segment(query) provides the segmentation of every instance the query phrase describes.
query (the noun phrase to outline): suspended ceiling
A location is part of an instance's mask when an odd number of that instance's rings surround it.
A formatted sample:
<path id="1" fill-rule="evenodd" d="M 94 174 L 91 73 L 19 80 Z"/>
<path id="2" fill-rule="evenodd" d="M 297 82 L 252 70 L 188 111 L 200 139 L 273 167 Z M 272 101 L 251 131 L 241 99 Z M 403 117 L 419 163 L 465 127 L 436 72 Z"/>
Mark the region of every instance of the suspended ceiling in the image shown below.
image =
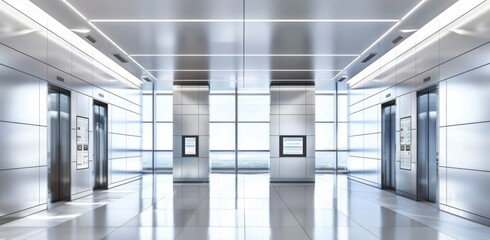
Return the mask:
<path id="1" fill-rule="evenodd" d="M 129 61 L 120 64 L 138 77 L 146 77 L 163 82 L 182 81 L 241 82 L 256 86 L 268 87 L 269 81 L 314 81 L 318 83 L 352 77 L 396 45 L 391 41 L 399 36 L 406 38 L 455 2 L 455 0 L 244 0 L 77 0 L 30 0 L 42 9 L 84 38 L 89 35 L 96 39 L 95 47 L 114 59 L 113 54 L 118 53 Z M 377 53 L 369 62 L 361 63 L 370 53 Z"/>

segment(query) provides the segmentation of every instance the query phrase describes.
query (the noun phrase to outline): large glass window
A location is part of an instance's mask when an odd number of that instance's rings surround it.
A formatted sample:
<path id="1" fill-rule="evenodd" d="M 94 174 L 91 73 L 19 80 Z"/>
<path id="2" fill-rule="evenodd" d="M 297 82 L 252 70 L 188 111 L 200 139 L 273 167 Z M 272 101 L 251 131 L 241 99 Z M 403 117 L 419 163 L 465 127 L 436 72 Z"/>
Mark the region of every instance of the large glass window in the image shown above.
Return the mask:
<path id="1" fill-rule="evenodd" d="M 213 170 L 228 169 L 235 169 L 235 151 L 238 151 L 238 169 L 268 169 L 269 161 L 269 137 L 270 133 L 269 129 L 270 115 L 270 95 L 266 94 L 254 94 L 250 91 L 246 91 L 246 94 L 239 94 L 237 97 L 238 101 L 236 107 L 235 104 L 235 95 L 227 94 L 211 94 L 210 99 L 210 157 L 211 165 Z M 237 139 L 238 145 L 237 150 L 235 144 L 235 133 L 236 129 L 238 133 Z M 235 121 L 235 107 L 239 118 Z"/>
<path id="2" fill-rule="evenodd" d="M 238 128 L 238 150 L 265 150 L 265 151 L 269 150 L 270 142 L 269 143 L 270 136 L 269 123 L 239 123 Z"/>
<path id="3" fill-rule="evenodd" d="M 233 95 L 210 95 L 210 121 L 213 122 L 218 122 L 235 121 L 235 96 Z"/>
<path id="4" fill-rule="evenodd" d="M 238 121 L 269 121 L 270 117 L 270 95 L 242 95 L 238 97 Z"/>
<path id="5" fill-rule="evenodd" d="M 235 123 L 210 123 L 210 150 L 235 150 Z"/>

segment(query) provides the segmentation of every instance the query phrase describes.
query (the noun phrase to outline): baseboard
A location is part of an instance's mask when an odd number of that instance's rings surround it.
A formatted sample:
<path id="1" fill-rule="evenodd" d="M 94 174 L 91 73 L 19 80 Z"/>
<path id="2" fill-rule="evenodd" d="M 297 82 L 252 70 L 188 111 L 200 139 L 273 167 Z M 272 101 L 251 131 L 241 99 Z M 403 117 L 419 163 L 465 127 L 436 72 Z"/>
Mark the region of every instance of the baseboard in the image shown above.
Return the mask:
<path id="1" fill-rule="evenodd" d="M 471 213 L 466 211 L 442 204 L 439 204 L 439 208 L 440 210 L 469 220 L 488 226 L 490 226 L 490 218 L 489 218 Z"/>
<path id="2" fill-rule="evenodd" d="M 0 217 L 0 225 L 9 222 L 31 215 L 38 212 L 43 211 L 47 209 L 47 204 L 43 204 L 23 210 L 16 212 Z"/>

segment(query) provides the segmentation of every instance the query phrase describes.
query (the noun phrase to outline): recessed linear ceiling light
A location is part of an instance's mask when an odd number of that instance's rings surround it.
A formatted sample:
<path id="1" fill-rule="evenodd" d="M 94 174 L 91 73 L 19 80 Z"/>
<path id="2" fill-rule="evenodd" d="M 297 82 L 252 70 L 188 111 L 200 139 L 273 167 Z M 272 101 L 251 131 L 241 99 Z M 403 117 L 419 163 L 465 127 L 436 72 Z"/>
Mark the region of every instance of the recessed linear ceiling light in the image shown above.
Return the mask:
<path id="1" fill-rule="evenodd" d="M 401 31 L 399 32 L 406 33 L 412 33 L 418 31 L 418 29 L 402 29 L 398 31 Z"/>
<path id="2" fill-rule="evenodd" d="M 389 34 L 397 27 L 407 18 L 412 15 L 415 11 L 421 7 L 428 0 L 422 0 L 408 12 L 395 24 L 389 29 L 381 36 L 367 48 L 355 59 L 350 63 L 340 72 L 332 79 L 335 79 L 341 75 L 347 69 L 360 59 L 361 56 L 368 52 L 371 48 L 377 44 Z"/>
<path id="3" fill-rule="evenodd" d="M 360 55 L 356 54 L 130 54 L 131 57 L 243 57 L 241 56 L 250 57 L 356 57 Z"/>
<path id="4" fill-rule="evenodd" d="M 88 29 L 69 29 L 72 31 L 78 33 L 86 34 L 90 32 L 92 30 Z"/>
<path id="5" fill-rule="evenodd" d="M 237 72 L 235 71 L 241 72 L 245 71 L 246 72 L 337 72 L 343 70 L 341 69 L 324 70 L 304 69 L 248 69 L 244 70 L 240 69 L 219 69 L 215 70 L 211 69 L 149 69 L 146 71 L 153 72 Z"/>
<path id="6" fill-rule="evenodd" d="M 214 22 L 221 23 L 238 23 L 247 22 L 270 23 L 315 23 L 319 22 L 328 23 L 375 23 L 398 22 L 400 19 L 244 19 L 246 20 L 240 19 L 91 19 L 90 22 L 99 23 L 160 23 L 216 23 Z"/>

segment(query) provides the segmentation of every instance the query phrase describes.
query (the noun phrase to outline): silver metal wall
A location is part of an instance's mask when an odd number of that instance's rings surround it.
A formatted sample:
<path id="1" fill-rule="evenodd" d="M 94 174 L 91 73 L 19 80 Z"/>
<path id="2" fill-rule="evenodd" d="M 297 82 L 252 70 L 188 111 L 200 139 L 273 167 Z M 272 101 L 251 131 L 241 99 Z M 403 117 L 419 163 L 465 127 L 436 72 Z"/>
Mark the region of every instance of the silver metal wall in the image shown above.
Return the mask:
<path id="1" fill-rule="evenodd" d="M 274 182 L 311 182 L 315 181 L 315 86 L 271 86 L 270 137 L 270 180 Z M 306 157 L 280 157 L 280 135 L 305 135 L 307 144 L 306 151 Z"/>
<path id="2" fill-rule="evenodd" d="M 0 29 L 0 190 L 2 198 L 0 205 L 0 217 L 7 218 L 46 208 L 48 191 L 47 174 L 47 104 L 48 83 L 71 91 L 71 187 L 72 199 L 92 193 L 94 181 L 93 152 L 93 99 L 108 103 L 111 116 L 109 123 L 111 144 L 109 170 L 109 184 L 117 184 L 139 176 L 141 169 L 141 119 L 140 115 L 141 95 L 141 87 L 130 83 L 125 76 L 120 76 L 109 67 L 116 64 L 107 58 L 107 62 L 99 62 L 90 56 L 102 53 L 88 52 L 87 48 L 78 49 L 77 42 L 81 39 L 63 39 L 44 26 L 51 26 L 50 19 L 38 24 L 23 13 L 0 0 L 0 23 L 10 27 Z M 88 117 L 90 124 L 89 169 L 76 170 L 76 116 Z M 15 34 L 14 29 L 28 30 L 21 34 Z"/>
<path id="3" fill-rule="evenodd" d="M 209 86 L 199 85 L 201 86 L 183 86 L 175 85 L 173 97 L 173 174 L 174 182 L 208 182 L 210 166 L 209 159 Z M 199 152 L 198 157 L 183 157 L 182 150 L 182 136 L 199 136 L 198 143 L 198 148 Z"/>
<path id="4" fill-rule="evenodd" d="M 380 142 L 381 104 L 396 99 L 397 131 L 397 154 L 396 187 L 397 193 L 415 199 L 417 194 L 417 91 L 438 84 L 439 103 L 438 110 L 438 149 L 439 153 L 438 182 L 438 202 L 441 209 L 488 224 L 490 223 L 490 208 L 488 208 L 490 173 L 487 154 L 490 126 L 490 112 L 487 107 L 490 103 L 489 93 L 490 89 L 490 49 L 490 30 L 478 27 L 487 20 L 490 13 L 490 3 L 486 0 L 480 5 L 467 13 L 462 17 L 446 26 L 440 26 L 440 31 L 424 39 L 408 39 L 404 40 L 420 42 L 414 48 L 394 53 L 398 57 L 393 61 L 388 63 L 350 88 L 349 92 L 350 108 L 350 150 L 349 169 L 351 178 L 380 188 L 381 180 L 380 156 L 381 146 Z M 412 122 L 412 165 L 411 170 L 400 169 L 399 134 L 400 128 L 400 118 L 411 116 Z M 461 34 L 453 29 L 466 29 L 472 34 Z"/>

